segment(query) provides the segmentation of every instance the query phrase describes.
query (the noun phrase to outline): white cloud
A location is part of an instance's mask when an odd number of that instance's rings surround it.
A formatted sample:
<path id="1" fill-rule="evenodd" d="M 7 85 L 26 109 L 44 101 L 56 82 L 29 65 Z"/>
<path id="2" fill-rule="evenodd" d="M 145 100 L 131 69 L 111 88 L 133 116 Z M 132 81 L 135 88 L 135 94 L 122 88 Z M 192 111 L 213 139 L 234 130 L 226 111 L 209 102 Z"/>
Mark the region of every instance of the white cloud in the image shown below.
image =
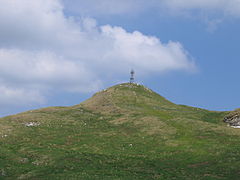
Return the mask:
<path id="1" fill-rule="evenodd" d="M 180 0 L 182 1 L 176 0 L 164 0 L 164 3 L 170 7 L 180 9 L 194 9 L 213 10 L 219 10 L 232 15 L 240 15 L 239 11 L 240 9 L 240 1 L 238 0 L 193 0 Z"/>
<path id="2" fill-rule="evenodd" d="M 162 4 L 161 2 L 160 5 L 166 7 L 171 14 L 178 15 L 186 15 L 189 17 L 193 17 L 199 19 L 204 23 L 207 25 L 207 30 L 211 32 L 215 31 L 217 28 L 217 26 L 225 21 L 230 18 L 236 18 L 236 19 L 240 17 L 240 1 L 238 0 L 162 0 Z"/>
<path id="3" fill-rule="evenodd" d="M 30 90 L 22 88 L 14 88 L 1 85 L 0 88 L 0 99 L 1 105 L 8 106 L 16 106 L 18 107 L 26 105 L 37 104 L 35 103 L 40 104 L 45 103 L 46 99 L 36 90 Z"/>
<path id="4" fill-rule="evenodd" d="M 11 49 L 0 49 L 0 79 L 6 84 L 13 85 L 17 83 L 25 87 L 39 88 L 42 90 L 47 90 L 53 88 L 58 88 L 63 89 L 69 91 L 78 91 L 82 92 L 96 90 L 98 89 L 100 84 L 97 81 L 93 84 L 89 83 L 89 80 L 94 79 L 94 75 L 89 72 L 84 66 L 81 62 L 75 62 L 70 60 L 66 60 L 62 57 L 50 52 L 34 52 L 21 50 Z"/>
<path id="5" fill-rule="evenodd" d="M 146 36 L 141 33 L 137 31 L 130 33 L 126 32 L 123 28 L 119 27 L 112 27 L 108 25 L 102 27 L 102 34 L 108 38 L 112 39 L 113 45 L 111 51 L 106 52 L 105 58 L 108 64 L 112 67 L 116 66 L 116 70 L 120 67 L 127 69 L 130 67 L 134 67 L 141 72 L 159 72 L 175 70 L 193 70 L 195 67 L 193 62 L 189 60 L 189 56 L 180 43 L 176 42 L 170 42 L 166 44 L 161 43 L 159 39 L 155 37 Z"/>
<path id="6" fill-rule="evenodd" d="M 82 92 L 96 91 L 104 84 L 106 80 L 115 80 L 119 78 L 123 72 L 127 71 L 131 68 L 144 72 L 143 74 L 159 73 L 176 70 L 191 71 L 195 68 L 194 64 L 188 54 L 179 42 L 171 42 L 164 44 L 158 38 L 145 35 L 137 31 L 130 33 L 120 27 L 113 27 L 109 25 L 99 27 L 94 19 L 87 18 L 77 21 L 72 18 L 68 18 L 64 15 L 62 6 L 58 0 L 1 0 L 0 5 L 0 78 L 2 96 L 0 100 L 5 98 L 1 105 L 8 100 L 13 103 L 12 99 L 22 98 L 29 94 L 29 102 L 43 102 L 45 95 L 55 91 Z"/>

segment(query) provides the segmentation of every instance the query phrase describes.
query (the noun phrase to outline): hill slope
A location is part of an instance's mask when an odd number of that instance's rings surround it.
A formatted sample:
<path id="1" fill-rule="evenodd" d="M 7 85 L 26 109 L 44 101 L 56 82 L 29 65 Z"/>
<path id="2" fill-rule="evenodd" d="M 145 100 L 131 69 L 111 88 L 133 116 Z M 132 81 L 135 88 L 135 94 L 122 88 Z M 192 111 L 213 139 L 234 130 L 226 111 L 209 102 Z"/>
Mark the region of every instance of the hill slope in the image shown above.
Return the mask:
<path id="1" fill-rule="evenodd" d="M 240 137 L 240 131 L 226 126 L 222 121 L 227 112 L 213 112 L 197 108 L 174 104 L 152 91 L 141 85 L 124 83 L 117 85 L 96 94 L 88 100 L 78 105 L 70 107 L 53 107 L 30 111 L 0 119 L 0 178 L 9 179 L 238 179 L 240 163 L 239 159 Z"/>

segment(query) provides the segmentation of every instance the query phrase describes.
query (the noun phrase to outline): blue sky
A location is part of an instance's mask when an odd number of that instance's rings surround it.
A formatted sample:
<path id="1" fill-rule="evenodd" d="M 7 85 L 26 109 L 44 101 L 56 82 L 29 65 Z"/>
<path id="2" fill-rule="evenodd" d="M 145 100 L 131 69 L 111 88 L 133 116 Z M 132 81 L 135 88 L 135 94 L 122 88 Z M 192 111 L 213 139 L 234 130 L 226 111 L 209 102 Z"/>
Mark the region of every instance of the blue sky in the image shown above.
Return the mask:
<path id="1" fill-rule="evenodd" d="M 40 107 L 70 105 L 77 104 L 90 97 L 94 93 L 117 83 L 128 81 L 130 68 L 136 69 L 136 81 L 145 85 L 177 104 L 183 104 L 213 110 L 231 110 L 239 108 L 239 97 L 240 86 L 238 82 L 240 61 L 239 33 L 240 27 L 240 2 L 236 0 L 184 0 L 180 1 L 172 0 L 124 0 L 120 1 L 110 0 L 51 0 L 38 0 L 34 1 L 28 0 L 2 0 L 0 6 L 0 116 L 2 116 Z"/>

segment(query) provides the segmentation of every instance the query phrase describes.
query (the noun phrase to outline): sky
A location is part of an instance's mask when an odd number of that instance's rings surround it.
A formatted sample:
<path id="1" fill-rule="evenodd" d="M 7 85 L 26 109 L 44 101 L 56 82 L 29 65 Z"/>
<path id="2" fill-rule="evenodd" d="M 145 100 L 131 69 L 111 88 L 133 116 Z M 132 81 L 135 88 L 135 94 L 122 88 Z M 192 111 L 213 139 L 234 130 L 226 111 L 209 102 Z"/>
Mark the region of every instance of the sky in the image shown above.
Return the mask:
<path id="1" fill-rule="evenodd" d="M 113 85 L 129 81 L 130 70 L 134 69 L 136 73 L 136 82 L 143 84 L 173 102 L 217 111 L 233 110 L 240 107 L 239 103 L 240 95 L 239 71 L 240 63 L 239 59 L 240 55 L 240 0 L 234 0 L 109 0 L 0 0 L 0 117 L 32 109 L 51 106 L 68 106 L 77 104 L 91 97 L 94 93 Z"/>

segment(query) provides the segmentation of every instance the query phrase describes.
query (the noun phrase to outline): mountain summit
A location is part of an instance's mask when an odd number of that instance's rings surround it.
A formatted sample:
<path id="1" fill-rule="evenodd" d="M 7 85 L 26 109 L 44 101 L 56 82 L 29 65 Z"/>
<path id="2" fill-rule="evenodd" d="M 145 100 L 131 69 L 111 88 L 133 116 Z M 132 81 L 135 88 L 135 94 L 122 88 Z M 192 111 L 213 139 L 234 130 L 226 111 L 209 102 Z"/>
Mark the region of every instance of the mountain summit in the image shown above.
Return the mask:
<path id="1" fill-rule="evenodd" d="M 0 119 L 0 179 L 235 179 L 239 174 L 240 130 L 229 127 L 222 121 L 228 112 L 216 112 L 172 103 L 144 86 L 132 83 L 123 83 L 97 93 L 91 98 L 78 105 L 67 107 L 50 107 L 26 112 Z"/>
<path id="2" fill-rule="evenodd" d="M 124 83 L 109 88 L 104 90 L 97 93 L 91 98 L 78 105 L 94 112 L 100 112 L 103 114 L 123 115 L 140 114 L 146 116 L 158 116 L 158 118 L 163 118 L 172 117 L 177 118 L 181 117 L 198 119 L 199 120 L 209 122 L 215 122 L 219 121 L 213 116 L 218 116 L 222 112 L 213 112 L 198 108 L 175 104 L 166 99 L 145 86 L 134 83 Z M 210 119 L 204 118 L 207 116 L 212 116 Z"/>
<path id="3" fill-rule="evenodd" d="M 95 111 L 107 112 L 111 113 L 122 112 L 134 112 L 141 111 L 146 108 L 150 109 L 161 108 L 172 108 L 176 105 L 172 103 L 156 93 L 142 85 L 137 84 L 133 83 L 123 83 L 125 84 L 120 84 L 109 88 L 100 92 L 97 93 L 91 98 L 81 104 L 85 107 Z"/>

